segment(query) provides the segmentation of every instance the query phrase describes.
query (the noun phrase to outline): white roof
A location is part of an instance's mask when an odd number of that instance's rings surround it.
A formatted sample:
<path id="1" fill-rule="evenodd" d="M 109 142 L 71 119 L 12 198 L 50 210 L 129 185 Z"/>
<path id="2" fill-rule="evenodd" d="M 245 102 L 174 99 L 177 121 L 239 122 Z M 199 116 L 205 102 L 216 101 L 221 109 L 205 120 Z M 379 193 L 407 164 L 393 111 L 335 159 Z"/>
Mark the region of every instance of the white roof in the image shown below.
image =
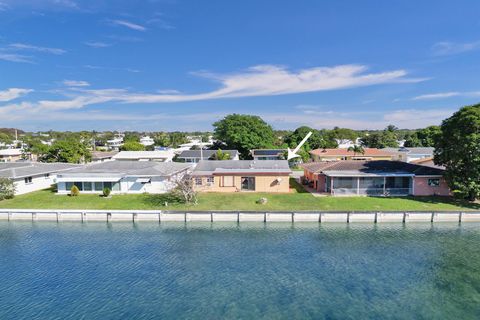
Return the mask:
<path id="1" fill-rule="evenodd" d="M 20 155 L 22 154 L 22 150 L 20 149 L 1 149 L 0 152 L 0 156 L 5 156 Z"/>
<path id="2" fill-rule="evenodd" d="M 175 155 L 174 154 L 173 150 L 160 150 L 156 151 L 121 151 L 111 158 L 116 160 L 121 159 L 129 159 L 133 160 L 140 159 L 166 159 L 171 158 Z"/>

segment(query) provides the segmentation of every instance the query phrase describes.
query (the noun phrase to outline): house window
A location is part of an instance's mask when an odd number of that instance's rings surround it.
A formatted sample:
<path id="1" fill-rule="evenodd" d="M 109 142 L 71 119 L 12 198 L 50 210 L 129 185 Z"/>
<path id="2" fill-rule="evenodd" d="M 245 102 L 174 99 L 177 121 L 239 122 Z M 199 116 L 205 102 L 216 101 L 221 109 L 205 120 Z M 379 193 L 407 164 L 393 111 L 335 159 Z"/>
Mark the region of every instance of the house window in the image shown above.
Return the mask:
<path id="1" fill-rule="evenodd" d="M 24 177 L 25 184 L 31 184 L 32 182 L 32 177 L 26 177 L 25 179 Z"/>
<path id="2" fill-rule="evenodd" d="M 112 182 L 104 182 L 103 184 L 103 188 L 107 188 L 111 190 L 112 190 Z"/>
<path id="3" fill-rule="evenodd" d="M 94 185 L 94 191 L 102 191 L 103 189 L 103 183 L 101 182 L 95 182 Z"/>
<path id="4" fill-rule="evenodd" d="M 207 176 L 207 183 L 214 183 L 214 177 L 213 176 L 209 176 L 208 178 Z"/>
<path id="5" fill-rule="evenodd" d="M 199 186 L 202 185 L 202 178 L 195 178 L 195 185 Z"/>
<path id="6" fill-rule="evenodd" d="M 84 191 L 92 191 L 92 182 L 85 182 L 83 183 Z"/>
<path id="7" fill-rule="evenodd" d="M 74 184 L 78 189 L 79 191 L 83 191 L 83 183 L 81 182 L 74 182 Z"/>
<path id="8" fill-rule="evenodd" d="M 67 182 L 65 183 L 66 189 L 67 191 L 71 190 L 71 189 L 73 186 L 73 182 Z"/>
<path id="9" fill-rule="evenodd" d="M 428 186 L 433 187 L 439 187 L 440 183 L 440 179 L 438 178 L 431 178 L 433 179 L 428 179 Z"/>
<path id="10" fill-rule="evenodd" d="M 223 176 L 221 180 L 221 186 L 224 187 L 233 187 L 234 185 L 234 177 L 232 176 Z"/>
<path id="11" fill-rule="evenodd" d="M 113 182 L 112 191 L 120 191 L 120 183 L 116 182 L 114 184 Z"/>
<path id="12" fill-rule="evenodd" d="M 47 173 L 43 175 L 45 176 L 44 177 L 45 179 L 49 179 L 50 175 L 51 174 Z"/>

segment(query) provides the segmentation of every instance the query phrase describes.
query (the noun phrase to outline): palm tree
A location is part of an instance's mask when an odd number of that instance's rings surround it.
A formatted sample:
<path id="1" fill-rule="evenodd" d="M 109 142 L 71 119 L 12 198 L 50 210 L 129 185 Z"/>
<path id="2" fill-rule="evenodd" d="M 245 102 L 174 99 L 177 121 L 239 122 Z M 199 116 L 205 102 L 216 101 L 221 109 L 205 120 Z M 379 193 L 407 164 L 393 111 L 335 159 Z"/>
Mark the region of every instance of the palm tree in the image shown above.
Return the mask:
<path id="1" fill-rule="evenodd" d="M 351 146 L 346 150 L 350 152 L 351 150 L 354 154 L 353 155 L 354 158 L 357 154 L 361 154 L 364 155 L 365 151 L 363 147 L 359 145 L 353 145 L 355 146 Z"/>

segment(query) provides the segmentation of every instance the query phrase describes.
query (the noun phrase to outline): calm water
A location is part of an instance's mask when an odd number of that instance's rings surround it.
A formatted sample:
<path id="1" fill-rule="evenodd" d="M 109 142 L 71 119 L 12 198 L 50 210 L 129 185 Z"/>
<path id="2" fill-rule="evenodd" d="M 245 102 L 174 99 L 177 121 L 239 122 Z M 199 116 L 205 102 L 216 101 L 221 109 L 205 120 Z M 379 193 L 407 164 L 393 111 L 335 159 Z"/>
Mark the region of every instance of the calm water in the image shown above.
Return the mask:
<path id="1" fill-rule="evenodd" d="M 290 319 L 310 318 L 321 319 L 476 319 L 480 318 L 480 224 L 399 225 L 356 225 L 332 224 L 328 225 L 248 224 L 171 224 L 159 225 L 148 223 L 134 225 L 127 223 L 106 224 L 3 222 L 0 227 L 0 319 L 66 319 L 119 319 L 123 318 L 150 319 L 190 319 L 251 318 Z"/>

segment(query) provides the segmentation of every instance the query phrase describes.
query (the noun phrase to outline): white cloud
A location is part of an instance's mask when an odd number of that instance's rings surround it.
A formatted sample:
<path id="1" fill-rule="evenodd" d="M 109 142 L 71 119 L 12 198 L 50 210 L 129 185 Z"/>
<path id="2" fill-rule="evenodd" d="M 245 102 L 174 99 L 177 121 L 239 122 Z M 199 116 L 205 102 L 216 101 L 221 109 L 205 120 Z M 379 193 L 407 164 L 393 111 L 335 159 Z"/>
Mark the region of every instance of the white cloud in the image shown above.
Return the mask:
<path id="1" fill-rule="evenodd" d="M 9 45 L 9 48 L 16 50 L 31 51 L 46 53 L 48 53 L 58 55 L 65 54 L 66 50 L 55 48 L 44 47 L 27 44 L 19 43 L 14 43 Z"/>
<path id="2" fill-rule="evenodd" d="M 368 67 L 360 65 L 342 65 L 331 67 L 317 67 L 293 72 L 283 67 L 271 65 L 263 65 L 250 68 L 243 72 L 232 74 L 220 75 L 202 72 L 196 74 L 221 83 L 221 88 L 210 92 L 195 94 L 131 94 L 121 101 L 125 103 L 151 103 L 193 101 L 224 98 L 280 95 L 342 89 L 388 83 L 409 82 L 417 82 L 426 80 L 406 78 L 407 72 L 403 70 L 398 70 L 375 73 L 365 73 Z"/>
<path id="3" fill-rule="evenodd" d="M 138 31 L 146 31 L 147 29 L 147 28 L 141 25 L 137 24 L 124 20 L 113 20 L 110 22 L 114 25 L 127 27 L 127 28 Z"/>
<path id="4" fill-rule="evenodd" d="M 465 43 L 457 43 L 446 41 L 435 43 L 432 47 L 433 54 L 438 56 L 453 55 L 462 53 L 479 49 L 480 47 L 480 41 L 471 42 Z"/>
<path id="5" fill-rule="evenodd" d="M 86 87 L 91 85 L 86 81 L 70 80 L 69 80 L 64 80 L 63 83 L 65 86 L 72 87 Z"/>
<path id="6" fill-rule="evenodd" d="M 30 56 L 20 55 L 19 54 L 3 53 L 0 52 L 0 60 L 9 61 L 9 62 L 28 63 L 33 63 L 33 62 Z"/>
<path id="7" fill-rule="evenodd" d="M 480 91 L 476 92 L 462 92 L 453 91 L 449 92 L 443 92 L 428 94 L 420 95 L 412 98 L 411 100 L 435 100 L 448 98 L 455 97 L 476 97 L 480 96 Z"/>
<path id="8" fill-rule="evenodd" d="M 90 47 L 97 48 L 103 48 L 110 47 L 111 45 L 111 44 L 103 42 L 98 42 L 92 41 L 94 42 L 85 42 L 84 44 Z"/>
<path id="9" fill-rule="evenodd" d="M 29 89 L 15 88 L 10 88 L 4 91 L 0 91 L 0 101 L 3 102 L 13 100 L 29 93 L 33 91 L 34 90 Z"/>

